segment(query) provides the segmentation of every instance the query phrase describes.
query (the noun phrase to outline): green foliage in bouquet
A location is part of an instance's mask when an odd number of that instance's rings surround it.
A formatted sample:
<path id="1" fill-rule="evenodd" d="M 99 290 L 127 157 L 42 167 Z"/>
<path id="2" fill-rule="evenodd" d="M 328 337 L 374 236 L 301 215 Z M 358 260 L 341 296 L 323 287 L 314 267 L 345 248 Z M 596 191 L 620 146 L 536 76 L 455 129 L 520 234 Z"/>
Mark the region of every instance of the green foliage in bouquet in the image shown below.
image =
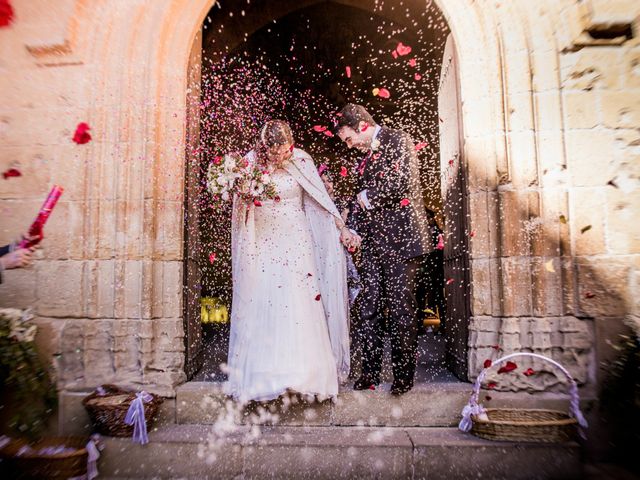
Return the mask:
<path id="1" fill-rule="evenodd" d="M 35 349 L 34 341 L 37 326 L 32 323 L 32 316 L 29 312 L 16 309 L 0 309 L 0 391 L 2 395 L 2 417 L 8 427 L 17 434 L 35 438 L 46 425 L 46 421 L 56 405 L 57 395 L 47 370 L 42 364 Z"/>

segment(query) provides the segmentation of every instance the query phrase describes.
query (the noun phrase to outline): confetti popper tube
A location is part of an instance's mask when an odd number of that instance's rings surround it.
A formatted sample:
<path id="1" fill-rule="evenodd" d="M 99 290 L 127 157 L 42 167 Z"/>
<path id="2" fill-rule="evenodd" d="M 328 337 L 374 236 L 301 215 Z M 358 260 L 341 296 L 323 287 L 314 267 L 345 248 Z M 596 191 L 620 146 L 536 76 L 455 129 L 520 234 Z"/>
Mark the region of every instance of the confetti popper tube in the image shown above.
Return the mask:
<path id="1" fill-rule="evenodd" d="M 53 209 L 64 190 L 63 188 L 57 185 L 54 185 L 45 200 L 36 218 L 29 229 L 29 237 L 38 237 L 31 240 L 27 239 L 22 240 L 19 245 L 20 248 L 28 248 L 40 242 L 43 237 L 42 231 Z"/>

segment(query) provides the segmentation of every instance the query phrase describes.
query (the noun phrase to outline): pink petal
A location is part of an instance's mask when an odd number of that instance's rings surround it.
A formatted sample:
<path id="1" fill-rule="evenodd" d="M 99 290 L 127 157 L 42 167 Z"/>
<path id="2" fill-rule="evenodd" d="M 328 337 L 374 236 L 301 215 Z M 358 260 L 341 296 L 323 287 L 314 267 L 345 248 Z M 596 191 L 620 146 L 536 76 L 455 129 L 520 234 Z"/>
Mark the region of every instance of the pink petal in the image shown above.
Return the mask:
<path id="1" fill-rule="evenodd" d="M 428 142 L 421 142 L 417 144 L 415 148 L 416 150 L 417 151 L 418 151 L 428 146 Z"/>
<path id="2" fill-rule="evenodd" d="M 348 175 L 348 171 L 346 167 L 342 166 L 341 165 L 340 174 L 342 177 L 346 177 Z"/>
<path id="3" fill-rule="evenodd" d="M 417 72 L 414 76 L 414 78 L 417 82 L 418 81 L 422 79 L 422 75 L 418 73 Z"/>
<path id="4" fill-rule="evenodd" d="M 403 207 L 405 207 L 409 205 L 410 204 L 410 200 L 406 198 L 404 198 L 400 201 L 400 205 Z"/>
<path id="5" fill-rule="evenodd" d="M 213 264 L 216 258 L 216 253 L 210 253 L 209 258 L 210 263 Z"/>
<path id="6" fill-rule="evenodd" d="M 409 66 L 413 67 L 417 67 L 416 66 L 417 63 L 415 58 L 413 58 L 408 61 Z"/>
<path id="7" fill-rule="evenodd" d="M 323 132 L 327 130 L 327 126 L 315 125 L 313 128 L 314 131 L 319 132 Z"/>
<path id="8" fill-rule="evenodd" d="M 346 66 L 346 74 L 347 78 L 351 78 L 351 70 L 350 66 Z"/>
<path id="9" fill-rule="evenodd" d="M 398 55 L 403 56 L 407 55 L 412 52 L 412 48 L 409 46 L 403 45 L 402 42 L 399 42 L 397 47 L 396 48 Z"/>
<path id="10" fill-rule="evenodd" d="M 388 89 L 384 88 L 380 88 L 378 92 L 378 96 L 379 96 L 382 98 L 390 98 L 390 93 Z"/>

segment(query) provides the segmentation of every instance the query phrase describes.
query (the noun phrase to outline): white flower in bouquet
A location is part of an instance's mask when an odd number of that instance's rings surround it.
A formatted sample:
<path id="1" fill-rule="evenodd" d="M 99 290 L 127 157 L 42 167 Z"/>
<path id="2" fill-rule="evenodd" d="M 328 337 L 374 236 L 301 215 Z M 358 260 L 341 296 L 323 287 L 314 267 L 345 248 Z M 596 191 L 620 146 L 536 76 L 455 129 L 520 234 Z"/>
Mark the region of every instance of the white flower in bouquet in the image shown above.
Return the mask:
<path id="1" fill-rule="evenodd" d="M 258 197 L 263 193 L 265 189 L 265 185 L 263 183 L 255 181 L 252 181 L 250 185 L 249 190 L 250 195 L 254 197 Z"/>
<path id="2" fill-rule="evenodd" d="M 223 158 L 223 164 L 224 172 L 227 173 L 232 173 L 237 167 L 237 162 L 235 158 L 231 155 L 225 155 Z"/>

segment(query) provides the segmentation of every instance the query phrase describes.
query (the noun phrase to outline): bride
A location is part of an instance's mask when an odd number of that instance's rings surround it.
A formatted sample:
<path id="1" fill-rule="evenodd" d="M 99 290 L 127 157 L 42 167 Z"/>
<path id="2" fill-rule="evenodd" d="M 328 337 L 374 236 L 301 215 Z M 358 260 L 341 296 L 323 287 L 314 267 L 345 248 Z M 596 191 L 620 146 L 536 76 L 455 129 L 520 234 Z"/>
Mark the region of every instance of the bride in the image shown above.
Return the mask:
<path id="1" fill-rule="evenodd" d="M 288 392 L 327 398 L 337 396 L 339 381 L 345 380 L 349 372 L 349 329 L 345 258 L 342 244 L 357 246 L 361 239 L 348 230 L 329 196 L 310 156 L 302 150 L 293 147 L 293 137 L 289 124 L 275 120 L 266 123 L 261 130 L 255 149 L 247 154 L 246 160 L 263 165 L 269 172 L 277 190 L 278 198 L 261 202 L 262 206 L 247 205 L 236 197 L 234 201 L 232 219 L 232 260 L 233 294 L 228 362 L 228 379 L 224 387 L 226 393 L 243 402 L 272 400 Z"/>

